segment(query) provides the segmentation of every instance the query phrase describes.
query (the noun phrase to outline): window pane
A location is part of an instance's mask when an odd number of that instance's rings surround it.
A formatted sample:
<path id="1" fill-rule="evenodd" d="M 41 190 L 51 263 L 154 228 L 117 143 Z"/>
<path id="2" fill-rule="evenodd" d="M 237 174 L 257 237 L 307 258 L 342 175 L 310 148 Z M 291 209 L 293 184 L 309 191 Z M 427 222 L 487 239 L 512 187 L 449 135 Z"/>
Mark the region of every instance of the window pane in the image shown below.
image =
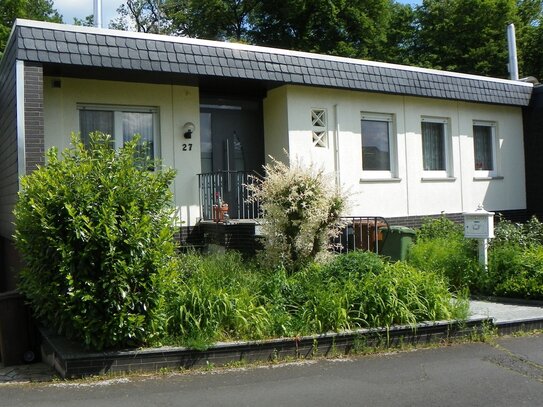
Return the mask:
<path id="1" fill-rule="evenodd" d="M 390 171 L 390 156 L 389 133 L 389 122 L 378 120 L 361 120 L 362 142 L 362 162 L 363 170 L 370 170 Z"/>
<path id="2" fill-rule="evenodd" d="M 477 125 L 473 125 L 474 143 L 475 167 L 476 170 L 487 170 L 489 171 L 494 170 L 492 136 L 492 126 Z"/>
<path id="3" fill-rule="evenodd" d="M 123 112 L 123 142 L 130 141 L 136 134 L 141 136 L 139 143 L 141 145 L 145 145 L 146 148 L 144 154 L 152 159 L 154 158 L 153 129 L 153 113 L 131 112 Z"/>
<path id="4" fill-rule="evenodd" d="M 89 133 L 96 132 L 98 131 L 106 134 L 113 135 L 114 125 L 114 112 L 110 111 L 86 110 L 80 110 L 79 114 L 81 138 L 85 145 L 89 145 Z"/>
<path id="5" fill-rule="evenodd" d="M 444 125 L 443 123 L 422 122 L 422 134 L 423 156 L 423 168 L 427 171 L 442 171 L 446 170 L 445 148 Z"/>

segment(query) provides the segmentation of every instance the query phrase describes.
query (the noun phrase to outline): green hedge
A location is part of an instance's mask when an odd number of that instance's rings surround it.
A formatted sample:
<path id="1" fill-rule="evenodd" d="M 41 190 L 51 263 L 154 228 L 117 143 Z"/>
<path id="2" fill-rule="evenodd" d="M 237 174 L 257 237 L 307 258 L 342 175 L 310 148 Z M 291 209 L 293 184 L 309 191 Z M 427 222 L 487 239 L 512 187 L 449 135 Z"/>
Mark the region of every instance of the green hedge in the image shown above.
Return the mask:
<path id="1" fill-rule="evenodd" d="M 174 252 L 170 185 L 175 176 L 173 170 L 147 170 L 157 165 L 144 156 L 136 138 L 115 151 L 109 137 L 98 134 L 92 136 L 89 149 L 73 137 L 73 147 L 63 152 L 60 160 L 55 148 L 47 151 L 47 164 L 22 179 L 18 202 L 15 209 L 16 244 L 24 259 L 25 267 L 21 274 L 20 288 L 30 302 L 37 318 L 62 333 L 98 350 L 106 347 L 147 343 L 162 335 L 166 317 L 163 313 L 163 276 L 172 269 Z"/>

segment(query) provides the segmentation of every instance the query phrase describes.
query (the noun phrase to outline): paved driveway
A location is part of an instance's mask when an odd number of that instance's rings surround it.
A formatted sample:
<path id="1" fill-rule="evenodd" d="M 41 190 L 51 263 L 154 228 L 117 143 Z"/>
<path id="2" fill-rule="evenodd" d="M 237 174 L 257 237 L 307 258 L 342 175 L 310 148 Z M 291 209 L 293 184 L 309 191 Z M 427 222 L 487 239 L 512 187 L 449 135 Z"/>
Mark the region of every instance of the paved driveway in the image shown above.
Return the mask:
<path id="1" fill-rule="evenodd" d="M 271 366 L 145 377 L 130 376 L 105 380 L 90 380 L 41 384 L 12 385 L 8 384 L 0 385 L 0 406 L 160 406 L 397 406 L 484 406 L 541 405 L 543 392 L 543 334 L 517 338 L 500 338 L 494 343 L 476 343 L 335 360 L 322 360 Z"/>

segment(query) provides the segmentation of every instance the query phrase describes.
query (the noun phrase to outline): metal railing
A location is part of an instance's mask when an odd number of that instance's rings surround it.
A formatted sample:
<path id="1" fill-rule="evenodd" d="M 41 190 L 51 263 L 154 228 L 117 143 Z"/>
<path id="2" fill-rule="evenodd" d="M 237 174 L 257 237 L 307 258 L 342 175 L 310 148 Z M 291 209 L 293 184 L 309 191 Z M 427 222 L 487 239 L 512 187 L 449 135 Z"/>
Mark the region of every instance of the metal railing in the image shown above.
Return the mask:
<path id="1" fill-rule="evenodd" d="M 344 253 L 355 250 L 361 250 L 372 251 L 376 253 L 380 253 L 380 248 L 383 244 L 386 237 L 384 230 L 389 228 L 388 222 L 384 217 L 376 216 L 351 216 L 347 217 L 343 217 L 346 223 L 345 227 L 339 235 L 331 242 L 335 245 L 336 250 Z"/>
<path id="2" fill-rule="evenodd" d="M 260 218 L 260 212 L 258 202 L 250 200 L 250 191 L 247 186 L 257 183 L 259 179 L 258 175 L 254 172 L 242 171 L 222 171 L 210 173 L 198 174 L 200 193 L 200 204 L 202 220 L 213 220 L 213 206 L 218 205 L 219 201 L 228 204 L 228 215 L 230 219 L 256 219 Z"/>

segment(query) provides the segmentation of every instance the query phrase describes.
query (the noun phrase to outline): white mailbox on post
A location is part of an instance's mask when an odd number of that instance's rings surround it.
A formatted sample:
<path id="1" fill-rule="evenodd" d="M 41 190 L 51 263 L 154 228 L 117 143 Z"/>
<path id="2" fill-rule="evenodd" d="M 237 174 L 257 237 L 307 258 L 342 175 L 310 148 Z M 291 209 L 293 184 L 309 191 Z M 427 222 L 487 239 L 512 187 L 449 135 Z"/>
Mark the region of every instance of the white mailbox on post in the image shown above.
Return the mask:
<path id="1" fill-rule="evenodd" d="M 479 206 L 476 211 L 464 213 L 464 229 L 465 237 L 468 238 L 487 239 L 494 238 L 494 212 L 488 212 L 481 206 Z"/>
<path id="2" fill-rule="evenodd" d="M 479 240 L 479 263 L 486 269 L 488 265 L 488 239 L 494 238 L 494 213 L 485 210 L 481 204 L 475 211 L 464 213 L 464 234 L 466 238 L 474 238 Z"/>

